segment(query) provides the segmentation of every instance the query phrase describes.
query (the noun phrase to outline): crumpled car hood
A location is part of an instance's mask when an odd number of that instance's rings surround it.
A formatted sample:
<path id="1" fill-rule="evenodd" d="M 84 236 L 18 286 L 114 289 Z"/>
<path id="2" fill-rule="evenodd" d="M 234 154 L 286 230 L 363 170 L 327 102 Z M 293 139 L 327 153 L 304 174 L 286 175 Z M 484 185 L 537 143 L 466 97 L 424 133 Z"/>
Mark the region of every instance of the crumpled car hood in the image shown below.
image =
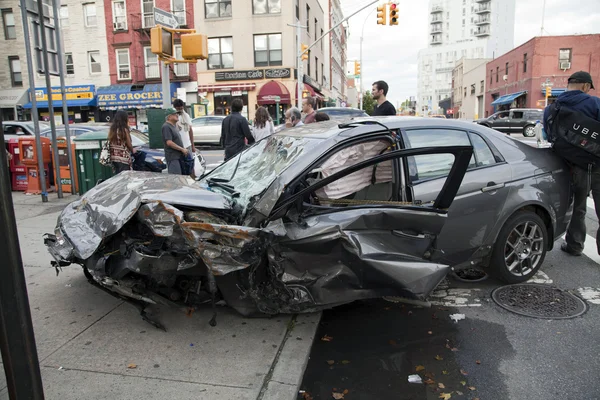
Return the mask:
<path id="1" fill-rule="evenodd" d="M 129 171 L 123 172 L 96 186 L 89 191 L 79 200 L 72 203 L 64 209 L 58 220 L 57 234 L 67 238 L 72 247 L 65 243 L 66 247 L 55 246 L 54 249 L 62 259 L 68 259 L 67 253 L 72 251 L 74 256 L 81 259 L 87 259 L 97 250 L 103 239 L 117 233 L 135 214 L 142 204 L 159 201 L 173 205 L 197 207 L 214 210 L 232 210 L 232 205 L 226 196 L 201 188 L 195 181 L 190 178 L 182 176 Z"/>

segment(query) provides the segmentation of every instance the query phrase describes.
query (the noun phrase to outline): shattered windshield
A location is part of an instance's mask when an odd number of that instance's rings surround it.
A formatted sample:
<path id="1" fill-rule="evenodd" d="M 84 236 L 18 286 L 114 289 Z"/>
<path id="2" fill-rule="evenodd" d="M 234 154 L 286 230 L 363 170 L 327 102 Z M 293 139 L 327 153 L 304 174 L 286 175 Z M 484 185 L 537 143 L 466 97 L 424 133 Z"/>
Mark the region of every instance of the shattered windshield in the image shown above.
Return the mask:
<path id="1" fill-rule="evenodd" d="M 270 186 L 273 181 L 288 167 L 292 164 L 302 155 L 306 148 L 310 148 L 309 143 L 316 140 L 311 138 L 274 135 L 259 142 L 239 155 L 232 158 L 223 164 L 201 181 L 202 184 L 212 186 L 212 190 L 228 195 L 232 193 L 217 184 L 211 185 L 217 181 L 225 181 L 227 186 L 232 186 L 239 195 L 234 200 L 246 210 L 252 200 Z"/>

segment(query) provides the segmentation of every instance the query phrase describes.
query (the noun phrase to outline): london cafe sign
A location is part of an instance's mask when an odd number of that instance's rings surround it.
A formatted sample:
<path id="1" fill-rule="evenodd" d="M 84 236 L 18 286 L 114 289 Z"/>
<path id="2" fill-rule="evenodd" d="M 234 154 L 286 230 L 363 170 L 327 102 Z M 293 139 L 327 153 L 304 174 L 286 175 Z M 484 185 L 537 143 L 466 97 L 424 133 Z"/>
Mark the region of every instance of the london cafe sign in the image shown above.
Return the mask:
<path id="1" fill-rule="evenodd" d="M 278 69 L 252 70 L 243 70 L 233 71 L 215 72 L 215 81 L 225 81 L 248 80 L 275 79 L 291 78 L 291 70 L 288 68 L 276 68 Z"/>

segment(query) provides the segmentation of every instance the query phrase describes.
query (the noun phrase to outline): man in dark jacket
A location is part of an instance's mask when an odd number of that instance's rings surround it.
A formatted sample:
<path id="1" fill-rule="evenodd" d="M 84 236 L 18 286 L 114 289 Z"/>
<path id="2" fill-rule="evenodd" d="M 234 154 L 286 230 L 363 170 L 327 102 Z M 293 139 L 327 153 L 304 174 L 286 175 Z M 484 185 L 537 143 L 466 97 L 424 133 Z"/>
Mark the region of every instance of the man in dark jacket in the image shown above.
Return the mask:
<path id="1" fill-rule="evenodd" d="M 235 99 L 232 103 L 232 113 L 223 120 L 220 140 L 221 146 L 225 148 L 225 161 L 233 157 L 240 152 L 244 150 L 245 146 L 245 139 L 247 139 L 248 144 L 253 144 L 255 141 L 251 133 L 247 119 L 240 114 L 243 109 L 243 103 L 241 99 Z"/>
<path id="2" fill-rule="evenodd" d="M 586 237 L 586 229 L 585 220 L 588 196 L 591 189 L 594 200 L 596 213 L 600 221 L 600 157 L 597 162 L 590 164 L 587 170 L 578 165 L 571 165 L 572 181 L 572 186 L 574 193 L 574 206 L 572 218 L 567 231 L 566 240 L 560 249 L 571 255 L 578 256 L 582 253 Z M 561 107 L 566 107 L 587 117 L 600 122 L 600 98 L 588 95 L 590 90 L 595 88 L 590 74 L 580 70 L 569 77 L 567 90 L 558 97 L 556 101 Z M 548 136 L 548 140 L 552 142 L 556 139 L 553 135 L 551 117 L 553 106 L 548 106 L 544 113 L 544 128 Z M 597 250 L 600 255 L 600 228 L 596 235 Z"/>

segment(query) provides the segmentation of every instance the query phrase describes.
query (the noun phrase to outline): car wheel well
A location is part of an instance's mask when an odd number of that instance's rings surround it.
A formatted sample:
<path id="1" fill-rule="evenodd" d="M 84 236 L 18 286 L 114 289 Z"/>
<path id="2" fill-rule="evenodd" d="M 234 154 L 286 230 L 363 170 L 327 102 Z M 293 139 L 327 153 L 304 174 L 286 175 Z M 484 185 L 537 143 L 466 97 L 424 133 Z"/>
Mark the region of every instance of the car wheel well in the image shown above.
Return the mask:
<path id="1" fill-rule="evenodd" d="M 552 220 L 548 211 L 541 206 L 537 205 L 527 205 L 515 211 L 515 213 L 521 211 L 530 211 L 536 213 L 543 221 L 545 225 L 549 239 L 548 242 L 548 250 L 552 249 L 554 241 L 554 231 L 553 227 Z"/>

